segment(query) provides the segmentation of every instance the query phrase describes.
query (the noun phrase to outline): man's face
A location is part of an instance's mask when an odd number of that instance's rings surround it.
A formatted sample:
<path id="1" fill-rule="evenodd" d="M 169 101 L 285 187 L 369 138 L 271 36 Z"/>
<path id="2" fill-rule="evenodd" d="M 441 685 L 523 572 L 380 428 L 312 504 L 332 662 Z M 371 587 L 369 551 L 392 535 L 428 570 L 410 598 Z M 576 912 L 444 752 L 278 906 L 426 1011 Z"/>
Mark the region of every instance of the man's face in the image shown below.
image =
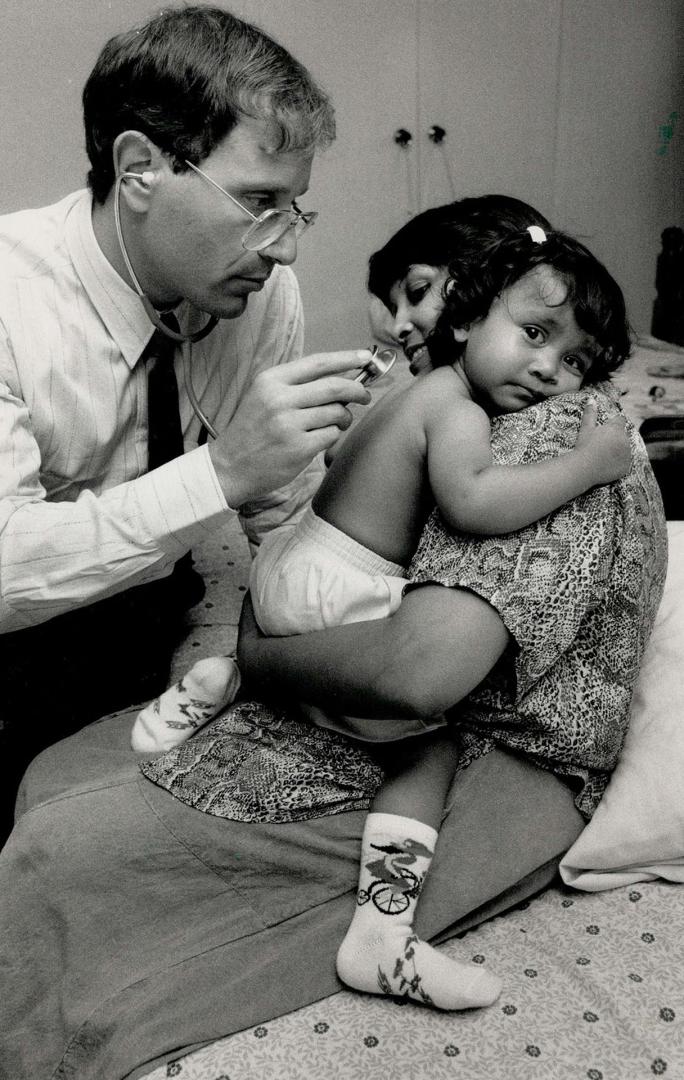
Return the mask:
<path id="1" fill-rule="evenodd" d="M 139 225 L 136 243 L 142 285 L 156 306 L 165 307 L 185 298 L 202 311 L 227 319 L 242 315 L 250 294 L 262 288 L 275 263 L 290 264 L 296 259 L 297 242 L 293 229 L 261 252 L 246 251 L 240 242 L 253 219 L 192 169 L 176 175 L 166 163 L 151 194 L 148 211 Z M 313 154 L 300 151 L 276 152 L 271 149 L 278 137 L 272 125 L 266 121 L 245 117 L 200 165 L 203 171 L 256 216 L 268 209 L 287 209 L 308 189 Z"/>

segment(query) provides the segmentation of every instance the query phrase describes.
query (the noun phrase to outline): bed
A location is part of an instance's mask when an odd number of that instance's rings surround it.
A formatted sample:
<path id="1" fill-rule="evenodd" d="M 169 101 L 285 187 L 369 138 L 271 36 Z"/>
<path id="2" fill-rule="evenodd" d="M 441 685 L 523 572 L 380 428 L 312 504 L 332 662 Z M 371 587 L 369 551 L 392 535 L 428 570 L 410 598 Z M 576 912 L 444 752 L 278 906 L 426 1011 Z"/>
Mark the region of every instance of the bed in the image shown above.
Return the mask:
<path id="1" fill-rule="evenodd" d="M 563 858 L 559 876 L 536 897 L 440 946 L 478 964 L 491 964 L 504 980 L 503 995 L 492 1008 L 456 1014 L 442 1014 L 344 990 L 305 1007 L 135 1073 L 153 1080 L 176 1076 L 186 1080 L 283 1080 L 317 1077 L 339 1080 L 372 1080 L 396 1075 L 412 1080 L 464 1077 L 468 1080 L 552 1080 L 636 1080 L 655 1076 L 684 1077 L 684 891 L 684 808 L 680 783 L 684 757 L 684 521 L 669 521 L 670 562 L 665 594 L 634 699 L 629 734 L 617 769 L 597 813 Z M 210 588 L 175 663 L 181 673 L 196 656 L 225 649 L 227 637 L 234 636 L 249 560 L 238 536 L 229 531 L 198 555 Z M 627 411 L 636 423 L 684 414 L 684 350 L 646 336 L 616 380 Z M 227 584 L 223 576 L 226 561 L 232 570 Z"/>
<path id="2" fill-rule="evenodd" d="M 200 811 L 144 775 L 144 762 L 130 748 L 131 727 L 139 705 L 91 724 L 37 756 L 24 778 L 18 802 L 19 819 L 0 861 L 0 955 L 4 978 L 0 1004 L 0 1075 L 16 1080 L 42 1077 L 110 1080 L 192 1076 L 209 1080 L 388 1077 L 550 1077 L 630 1080 L 655 1075 L 684 1076 L 681 991 L 684 822 L 681 793 L 684 627 L 684 521 L 669 522 L 670 565 L 664 597 L 633 700 L 630 729 L 608 790 L 586 829 L 566 784 L 519 756 L 498 748 L 471 763 L 456 782 L 417 914 L 417 933 L 473 964 L 491 965 L 504 979 L 504 994 L 492 1008 L 448 1015 L 342 991 L 335 975 L 334 956 L 353 909 L 364 807 L 295 822 L 235 820 Z M 209 587 L 176 660 L 176 671 L 185 672 L 194 658 L 230 650 L 249 568 L 246 546 L 236 530 L 227 529 L 195 554 Z M 631 411 L 656 404 L 649 386 L 655 364 L 668 401 L 675 402 L 682 353 L 651 343 L 641 347 L 624 376 L 625 404 Z M 272 712 L 254 730 L 254 743 L 271 751 L 279 720 Z M 358 769 L 351 787 L 358 796 Z"/>
<path id="3" fill-rule="evenodd" d="M 148 1074 L 150 1080 L 176 1076 L 183 1080 L 363 1080 L 382 1080 L 394 1076 L 414 1080 L 526 1080 L 535 1076 L 551 1080 L 627 1080 L 684 1076 L 682 964 L 684 960 L 682 898 L 678 886 L 660 881 L 604 893 L 581 893 L 555 885 L 531 902 L 468 933 L 465 942 L 474 963 L 491 960 L 505 983 L 501 999 L 489 1009 L 457 1014 L 440 1014 L 344 991 L 304 1009 L 214 1043 L 182 1059 L 173 1060 Z"/>

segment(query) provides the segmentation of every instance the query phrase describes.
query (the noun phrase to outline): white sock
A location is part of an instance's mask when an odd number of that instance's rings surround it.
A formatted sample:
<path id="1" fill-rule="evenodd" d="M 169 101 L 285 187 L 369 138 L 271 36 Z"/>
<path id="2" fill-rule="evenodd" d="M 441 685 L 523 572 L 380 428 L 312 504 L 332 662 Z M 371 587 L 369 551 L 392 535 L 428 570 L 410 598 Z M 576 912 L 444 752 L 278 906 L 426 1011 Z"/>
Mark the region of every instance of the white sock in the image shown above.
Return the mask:
<path id="1" fill-rule="evenodd" d="M 420 892 L 433 855 L 438 832 L 417 820 L 384 813 L 370 813 L 364 829 L 357 906 L 350 927 L 337 955 L 337 971 L 340 979 L 350 987 L 370 993 L 408 998 L 443 1010 L 455 1010 L 492 1004 L 500 994 L 503 985 L 497 977 L 481 968 L 449 958 L 417 937 L 413 929 L 413 921 Z"/>
<path id="2" fill-rule="evenodd" d="M 235 660 L 229 657 L 210 657 L 198 661 L 184 677 L 151 702 L 138 714 L 132 730 L 131 745 L 135 752 L 166 751 L 184 742 L 223 708 L 234 700 L 240 688 L 240 673 Z"/>

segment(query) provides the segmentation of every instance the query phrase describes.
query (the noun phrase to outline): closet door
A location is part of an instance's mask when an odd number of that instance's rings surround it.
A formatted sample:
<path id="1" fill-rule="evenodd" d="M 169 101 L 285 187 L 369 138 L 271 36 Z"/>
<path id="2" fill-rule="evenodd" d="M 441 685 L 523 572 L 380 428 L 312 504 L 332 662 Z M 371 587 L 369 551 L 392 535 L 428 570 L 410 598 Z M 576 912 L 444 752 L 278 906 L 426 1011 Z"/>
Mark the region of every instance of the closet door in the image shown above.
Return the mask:
<path id="1" fill-rule="evenodd" d="M 637 330 L 649 329 L 655 264 L 663 228 L 681 222 L 684 203 L 681 156 L 682 87 L 684 80 L 684 6 L 680 0 L 651 3 L 640 0 L 520 0 L 507 4 L 497 0 L 419 0 L 419 114 L 418 149 L 421 205 L 434 205 L 449 197 L 497 190 L 518 196 L 538 207 L 552 222 L 582 238 L 615 275 L 624 290 L 631 319 Z M 447 131 L 440 148 L 430 141 L 428 133 L 435 124 Z"/>
<path id="2" fill-rule="evenodd" d="M 514 195 L 537 206 L 540 211 L 551 215 L 556 152 L 557 68 L 561 0 L 517 0 L 510 5 L 497 0 L 419 0 L 418 15 L 419 52 L 418 139 L 421 203 L 423 207 L 468 195 L 496 192 Z M 442 143 L 432 141 L 429 134 L 434 125 L 446 131 Z"/>
<path id="3" fill-rule="evenodd" d="M 307 352 L 365 346 L 370 338 L 365 287 L 368 256 L 414 213 L 417 205 L 416 147 L 402 148 L 393 138 L 400 127 L 415 133 L 417 108 L 416 31 L 417 0 L 347 0 L 343 3 L 313 0 L 236 0 L 230 9 L 271 33 L 302 61 L 331 95 L 336 108 L 338 136 L 333 146 L 315 159 L 310 191 L 301 201 L 302 206 L 320 211 L 320 219 L 301 241 L 296 268 L 304 302 Z"/>

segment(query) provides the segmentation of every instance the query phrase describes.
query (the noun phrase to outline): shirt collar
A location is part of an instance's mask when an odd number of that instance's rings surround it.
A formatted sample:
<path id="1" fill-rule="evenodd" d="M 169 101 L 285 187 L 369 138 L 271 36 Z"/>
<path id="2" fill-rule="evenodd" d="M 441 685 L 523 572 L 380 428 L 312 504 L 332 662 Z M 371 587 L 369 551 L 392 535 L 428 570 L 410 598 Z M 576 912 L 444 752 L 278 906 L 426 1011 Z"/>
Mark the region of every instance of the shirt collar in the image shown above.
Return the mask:
<path id="1" fill-rule="evenodd" d="M 139 359 L 154 330 L 137 294 L 120 276 L 104 255 L 96 239 L 92 224 L 92 198 L 89 191 L 84 190 L 71 209 L 65 225 L 65 233 L 68 250 L 86 292 L 129 367 L 133 368 Z"/>

